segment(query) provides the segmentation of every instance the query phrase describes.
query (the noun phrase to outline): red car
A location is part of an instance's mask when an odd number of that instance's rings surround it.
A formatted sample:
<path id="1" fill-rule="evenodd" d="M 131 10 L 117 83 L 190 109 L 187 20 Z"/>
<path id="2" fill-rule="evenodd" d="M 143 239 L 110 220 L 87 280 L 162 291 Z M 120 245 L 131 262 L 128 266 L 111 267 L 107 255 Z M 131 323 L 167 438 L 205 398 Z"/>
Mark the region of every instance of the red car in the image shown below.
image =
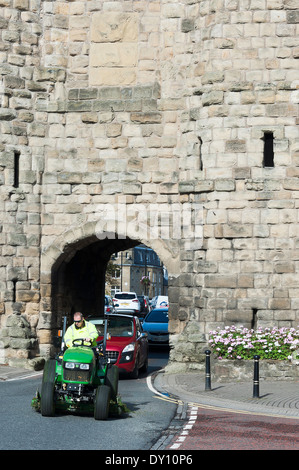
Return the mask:
<path id="1" fill-rule="evenodd" d="M 146 372 L 148 365 L 148 344 L 147 333 L 143 333 L 138 317 L 122 314 L 105 315 L 108 320 L 108 338 L 106 344 L 106 351 L 111 364 L 118 366 L 120 372 L 128 373 L 131 378 L 137 379 L 140 371 Z M 104 328 L 104 321 L 103 317 L 89 317 L 87 320 L 95 325 L 99 333 L 98 341 L 103 340 Z"/>

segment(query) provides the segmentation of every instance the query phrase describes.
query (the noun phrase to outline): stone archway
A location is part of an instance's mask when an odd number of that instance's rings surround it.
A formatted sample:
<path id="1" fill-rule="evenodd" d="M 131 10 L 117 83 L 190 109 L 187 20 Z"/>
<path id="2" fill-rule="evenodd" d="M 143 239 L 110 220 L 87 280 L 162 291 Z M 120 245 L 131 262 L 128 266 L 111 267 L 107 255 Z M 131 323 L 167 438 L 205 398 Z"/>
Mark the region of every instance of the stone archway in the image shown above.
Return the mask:
<path id="1" fill-rule="evenodd" d="M 176 278 L 179 274 L 179 253 L 166 241 L 159 239 L 150 240 L 138 239 L 127 234 L 123 236 L 119 234 L 97 237 L 96 232 L 96 222 L 71 229 L 64 233 L 42 251 L 41 262 L 41 309 L 37 332 L 41 356 L 48 357 L 52 352 L 52 340 L 62 323 L 62 317 L 67 314 L 71 315 L 74 310 L 83 309 L 83 305 L 86 314 L 93 314 L 103 309 L 103 305 L 106 267 L 111 256 L 114 252 L 126 250 L 142 243 L 153 249 L 166 266 L 169 274 L 169 279 Z M 83 287 L 78 294 L 78 288 Z M 88 292 L 84 292 L 87 287 Z"/>

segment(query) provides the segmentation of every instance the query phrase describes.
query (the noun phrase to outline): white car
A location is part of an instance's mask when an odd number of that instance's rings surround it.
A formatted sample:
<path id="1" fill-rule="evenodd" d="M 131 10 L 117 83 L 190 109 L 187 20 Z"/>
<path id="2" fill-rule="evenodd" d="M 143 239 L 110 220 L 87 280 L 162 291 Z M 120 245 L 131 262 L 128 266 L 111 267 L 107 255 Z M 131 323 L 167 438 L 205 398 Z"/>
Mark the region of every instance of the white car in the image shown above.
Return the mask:
<path id="1" fill-rule="evenodd" d="M 114 295 L 113 300 L 114 306 L 117 313 L 128 313 L 135 314 L 135 315 L 140 313 L 140 303 L 138 299 L 137 294 L 134 292 L 119 292 Z"/>
<path id="2" fill-rule="evenodd" d="M 152 304 L 152 308 L 168 308 L 169 305 L 168 296 L 158 296 L 154 298 Z"/>

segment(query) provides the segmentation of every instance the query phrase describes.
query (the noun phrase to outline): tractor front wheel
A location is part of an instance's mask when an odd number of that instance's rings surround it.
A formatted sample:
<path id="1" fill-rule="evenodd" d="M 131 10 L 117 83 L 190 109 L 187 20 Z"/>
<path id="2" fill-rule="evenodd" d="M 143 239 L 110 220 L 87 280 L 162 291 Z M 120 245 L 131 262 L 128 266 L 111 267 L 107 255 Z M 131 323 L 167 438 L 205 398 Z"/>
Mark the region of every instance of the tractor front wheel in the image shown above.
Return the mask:
<path id="1" fill-rule="evenodd" d="M 55 381 L 56 360 L 51 359 L 46 362 L 43 373 L 42 385 L 41 394 L 41 412 L 42 416 L 50 417 L 55 415 L 54 391 Z"/>
<path id="2" fill-rule="evenodd" d="M 109 414 L 110 396 L 110 387 L 107 385 L 102 385 L 97 388 L 97 389 L 94 407 L 94 418 L 97 420 L 105 420 L 107 419 Z"/>

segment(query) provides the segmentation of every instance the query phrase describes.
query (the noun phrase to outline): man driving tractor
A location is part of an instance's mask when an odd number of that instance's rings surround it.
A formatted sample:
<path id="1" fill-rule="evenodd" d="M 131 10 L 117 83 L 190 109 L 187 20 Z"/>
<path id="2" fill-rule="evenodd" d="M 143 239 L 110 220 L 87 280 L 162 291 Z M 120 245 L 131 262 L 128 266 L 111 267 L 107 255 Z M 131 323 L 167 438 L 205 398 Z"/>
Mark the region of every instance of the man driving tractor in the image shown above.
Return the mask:
<path id="1" fill-rule="evenodd" d="M 91 343 L 92 348 L 93 347 L 97 346 L 96 340 L 99 335 L 95 326 L 95 325 L 85 320 L 81 312 L 76 312 L 74 315 L 74 323 L 66 331 L 64 338 L 65 343 L 68 348 L 73 345 L 73 340 L 78 339 L 84 339 L 87 343 Z"/>

